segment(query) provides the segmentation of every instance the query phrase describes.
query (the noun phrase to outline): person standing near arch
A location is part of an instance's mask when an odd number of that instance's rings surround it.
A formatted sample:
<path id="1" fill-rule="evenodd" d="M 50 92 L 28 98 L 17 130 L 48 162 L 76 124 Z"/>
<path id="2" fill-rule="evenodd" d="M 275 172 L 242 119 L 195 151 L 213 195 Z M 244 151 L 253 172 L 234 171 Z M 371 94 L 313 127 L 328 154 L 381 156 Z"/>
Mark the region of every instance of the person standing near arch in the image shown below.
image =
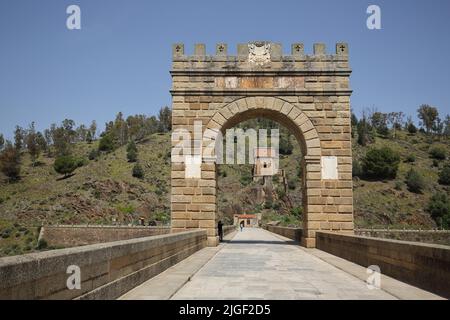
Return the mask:
<path id="1" fill-rule="evenodd" d="M 223 224 L 221 220 L 218 223 L 218 228 L 219 240 L 222 241 L 223 241 Z"/>

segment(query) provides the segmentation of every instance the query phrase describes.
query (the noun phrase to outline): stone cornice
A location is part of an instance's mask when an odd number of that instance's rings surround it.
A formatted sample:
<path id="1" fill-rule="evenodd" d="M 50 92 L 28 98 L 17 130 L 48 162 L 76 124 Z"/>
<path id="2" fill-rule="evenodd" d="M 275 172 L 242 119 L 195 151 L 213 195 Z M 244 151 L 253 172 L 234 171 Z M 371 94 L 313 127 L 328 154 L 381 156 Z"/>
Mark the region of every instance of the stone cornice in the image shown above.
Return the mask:
<path id="1" fill-rule="evenodd" d="M 225 90 L 211 89 L 174 89 L 169 92 L 174 96 L 202 96 L 206 95 L 211 96 L 272 96 L 276 95 L 287 96 L 351 96 L 353 90 L 331 90 L 327 91 L 321 90 L 303 90 L 281 89 L 229 89 Z"/>

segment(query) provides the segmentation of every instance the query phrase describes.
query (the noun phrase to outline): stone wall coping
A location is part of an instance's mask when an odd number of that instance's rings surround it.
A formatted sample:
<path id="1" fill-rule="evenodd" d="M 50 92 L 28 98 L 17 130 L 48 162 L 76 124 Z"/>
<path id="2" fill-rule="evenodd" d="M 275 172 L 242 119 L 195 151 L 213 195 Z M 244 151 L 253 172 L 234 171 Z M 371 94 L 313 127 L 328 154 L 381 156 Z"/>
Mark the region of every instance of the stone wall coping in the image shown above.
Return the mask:
<path id="1" fill-rule="evenodd" d="M 436 229 L 369 229 L 365 228 L 363 229 L 355 229 L 355 232 L 403 232 L 408 233 L 406 232 L 415 233 L 450 233 L 450 230 Z"/>
<path id="2" fill-rule="evenodd" d="M 450 252 L 450 246 L 443 245 L 437 244 L 433 244 L 418 242 L 400 240 L 381 238 L 365 236 L 357 235 L 352 235 L 335 232 L 327 231 L 317 231 L 315 235 L 319 236 L 322 234 L 334 237 L 341 238 L 358 239 L 364 241 L 364 240 L 369 241 L 373 241 L 381 243 L 381 242 L 389 244 L 398 244 L 402 245 L 419 247 L 426 248 L 440 249 Z"/>
<path id="3" fill-rule="evenodd" d="M 43 225 L 42 228 L 88 228 L 97 229 L 95 228 L 102 229 L 108 228 L 113 229 L 144 229 L 146 230 L 151 229 L 149 230 L 156 229 L 170 229 L 170 226 L 137 226 L 117 225 Z"/>

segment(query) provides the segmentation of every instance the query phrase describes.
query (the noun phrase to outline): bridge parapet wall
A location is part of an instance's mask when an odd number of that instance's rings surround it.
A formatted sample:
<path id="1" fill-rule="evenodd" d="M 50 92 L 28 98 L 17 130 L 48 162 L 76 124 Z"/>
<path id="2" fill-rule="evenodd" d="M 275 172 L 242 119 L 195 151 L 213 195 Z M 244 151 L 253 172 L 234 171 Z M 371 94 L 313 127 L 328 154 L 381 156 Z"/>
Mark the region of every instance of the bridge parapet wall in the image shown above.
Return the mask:
<path id="1" fill-rule="evenodd" d="M 134 239 L 44 252 L 4 258 L 0 258 L 0 300 L 25 299 L 114 299 L 158 274 L 206 246 L 207 235 L 205 230 L 198 230 Z M 67 281 L 71 274 L 68 270 L 69 266 L 76 266 L 80 268 L 81 278 L 81 289 L 68 290 Z"/>
<path id="2" fill-rule="evenodd" d="M 439 245 L 383 239 L 326 232 L 316 232 L 316 248 L 366 267 L 373 265 L 379 266 L 382 275 L 386 275 L 445 297 L 450 299 L 450 246 Z"/>
<path id="3" fill-rule="evenodd" d="M 118 241 L 151 236 L 166 234 L 170 233 L 170 227 L 136 226 L 110 226 L 76 225 L 50 225 L 41 227 L 40 239 L 44 239 L 50 247 L 68 247 L 81 246 L 99 243 Z"/>

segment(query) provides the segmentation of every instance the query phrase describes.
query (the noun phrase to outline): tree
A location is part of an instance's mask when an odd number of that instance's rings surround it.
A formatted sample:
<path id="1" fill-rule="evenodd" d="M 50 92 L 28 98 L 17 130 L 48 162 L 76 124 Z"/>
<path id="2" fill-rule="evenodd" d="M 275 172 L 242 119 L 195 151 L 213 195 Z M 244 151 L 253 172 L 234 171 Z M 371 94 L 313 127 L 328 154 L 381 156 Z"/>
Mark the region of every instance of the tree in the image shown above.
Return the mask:
<path id="1" fill-rule="evenodd" d="M 70 155 L 72 150 L 71 141 L 71 132 L 66 130 L 63 126 L 59 127 L 54 126 L 51 130 L 53 145 L 57 157 Z"/>
<path id="2" fill-rule="evenodd" d="M 437 108 L 430 106 L 426 104 L 422 104 L 417 110 L 419 119 L 421 119 L 422 123 L 422 124 L 426 129 L 427 134 L 429 134 L 435 122 L 439 115 Z"/>
<path id="3" fill-rule="evenodd" d="M 426 209 L 439 226 L 439 223 L 442 228 L 448 229 L 450 226 L 450 200 L 446 193 L 442 192 L 443 193 L 437 193 L 432 196 L 428 204 Z"/>
<path id="4" fill-rule="evenodd" d="M 440 171 L 438 175 L 438 183 L 444 185 L 450 185 L 450 163 L 448 163 L 444 165 L 444 166 Z"/>
<path id="5" fill-rule="evenodd" d="M 389 135 L 389 132 L 387 124 L 388 120 L 388 116 L 386 113 L 378 112 L 374 112 L 371 117 L 371 122 L 372 126 L 377 132 L 379 134 L 385 137 Z"/>
<path id="6" fill-rule="evenodd" d="M 91 144 L 93 140 L 92 136 L 91 131 L 87 131 L 86 138 L 86 142 L 89 144 Z"/>
<path id="7" fill-rule="evenodd" d="M 357 142 L 362 146 L 366 146 L 368 144 L 372 142 L 372 140 L 371 129 L 372 129 L 366 118 L 365 114 L 364 113 L 362 118 L 358 123 L 357 128 L 358 138 Z"/>
<path id="8" fill-rule="evenodd" d="M 5 142 L 3 134 L 0 134 L 0 150 L 2 150 L 4 146 Z"/>
<path id="9" fill-rule="evenodd" d="M 166 132 L 171 131 L 172 113 L 171 109 L 169 107 L 165 106 L 166 107 L 161 108 L 159 112 L 158 116 L 160 127 L 160 132 Z"/>
<path id="10" fill-rule="evenodd" d="M 352 111 L 351 116 L 351 125 L 352 127 L 356 127 L 358 124 L 358 120 L 355 114 Z"/>
<path id="11" fill-rule="evenodd" d="M 74 130 L 75 125 L 75 121 L 74 121 L 70 119 L 64 119 L 62 123 L 62 128 L 64 129 L 65 133 L 68 143 L 71 143 L 75 141 L 76 140 L 76 136 L 77 134 L 75 128 Z"/>
<path id="12" fill-rule="evenodd" d="M 436 135 L 440 137 L 443 133 L 444 129 L 444 123 L 441 119 L 440 117 L 437 117 L 432 126 L 432 130 L 434 133 Z"/>
<path id="13" fill-rule="evenodd" d="M 285 134 L 281 134 L 280 136 L 279 143 L 279 150 L 280 154 L 284 155 L 288 155 L 292 154 L 293 149 L 293 145 L 291 141 L 291 138 L 289 133 Z"/>
<path id="14" fill-rule="evenodd" d="M 407 121 L 405 126 L 408 133 L 413 135 L 417 133 L 417 128 L 414 124 L 411 117 L 408 117 Z"/>
<path id="15" fill-rule="evenodd" d="M 14 134 L 14 146 L 17 150 L 19 153 L 21 149 L 22 149 L 24 141 L 24 131 L 20 126 L 16 126 Z"/>
<path id="16" fill-rule="evenodd" d="M 404 113 L 402 112 L 391 112 L 387 114 L 387 117 L 388 121 L 391 125 L 393 130 L 393 137 L 395 140 L 396 136 L 396 132 L 397 128 L 401 128 L 404 120 Z"/>
<path id="17" fill-rule="evenodd" d="M 144 176 L 144 172 L 140 164 L 138 163 L 136 163 L 133 168 L 132 171 L 132 176 L 137 178 L 142 179 Z"/>
<path id="18" fill-rule="evenodd" d="M 20 176 L 20 153 L 8 140 L 3 150 L 0 154 L 0 170 L 12 181 L 18 180 Z"/>
<path id="19" fill-rule="evenodd" d="M 84 124 L 81 124 L 76 130 L 76 140 L 79 141 L 86 141 L 86 138 L 88 130 L 86 128 Z"/>
<path id="20" fill-rule="evenodd" d="M 406 177 L 406 184 L 411 192 L 417 193 L 421 193 L 422 191 L 425 187 L 425 182 L 422 176 L 417 171 L 412 168 L 407 172 Z"/>
<path id="21" fill-rule="evenodd" d="M 388 147 L 382 147 L 380 148 L 374 148 L 368 151 L 362 161 L 363 171 L 365 176 L 372 179 L 395 179 L 400 161 L 400 157 L 398 154 Z"/>
<path id="22" fill-rule="evenodd" d="M 79 161 L 75 158 L 72 156 L 69 155 L 65 156 L 61 156 L 57 157 L 54 163 L 54 168 L 56 172 L 64 175 L 64 178 L 67 178 L 74 171 L 79 167 Z"/>
<path id="23" fill-rule="evenodd" d="M 448 138 L 450 137 L 450 115 L 447 115 L 444 121 L 444 124 L 443 135 Z"/>
<path id="24" fill-rule="evenodd" d="M 38 137 L 35 128 L 35 124 L 36 123 L 32 122 L 29 127 L 25 140 L 27 149 L 31 157 L 32 165 L 35 166 L 38 158 L 40 154 L 41 150 L 40 146 L 38 142 Z"/>
<path id="25" fill-rule="evenodd" d="M 48 145 L 47 141 L 42 133 L 38 131 L 36 134 L 36 142 L 38 145 L 41 151 L 48 151 Z"/>
<path id="26" fill-rule="evenodd" d="M 93 120 L 89 128 L 89 131 L 91 135 L 93 141 L 94 139 L 95 141 L 97 129 L 97 125 L 95 120 Z"/>

